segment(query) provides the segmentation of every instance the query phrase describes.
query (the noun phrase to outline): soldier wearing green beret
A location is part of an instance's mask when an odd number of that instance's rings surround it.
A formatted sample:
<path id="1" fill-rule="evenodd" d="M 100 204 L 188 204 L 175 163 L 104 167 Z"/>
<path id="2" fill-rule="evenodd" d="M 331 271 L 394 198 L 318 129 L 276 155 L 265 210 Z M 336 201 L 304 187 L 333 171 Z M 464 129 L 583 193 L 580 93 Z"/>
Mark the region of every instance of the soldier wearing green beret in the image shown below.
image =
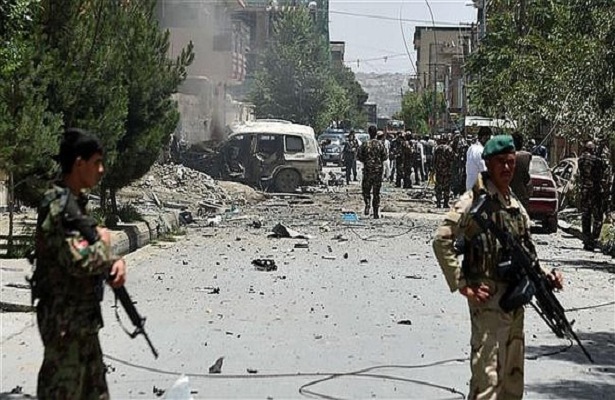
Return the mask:
<path id="1" fill-rule="evenodd" d="M 489 231 L 483 231 L 474 220 L 469 212 L 484 194 L 490 203 L 487 216 L 500 228 L 509 232 L 516 238 L 531 241 L 529 230 L 530 222 L 527 212 L 513 194 L 509 187 L 515 168 L 515 148 L 512 137 L 507 135 L 496 135 L 486 142 L 482 156 L 488 169 L 481 174 L 473 188 L 464 194 L 449 213 L 437 231 L 433 244 L 435 254 L 451 292 L 459 291 L 467 299 L 471 324 L 471 374 L 469 400 L 521 399 L 524 391 L 523 373 L 524 369 L 524 308 L 520 307 L 509 312 L 503 310 L 498 303 L 508 288 L 507 279 L 498 275 L 497 265 L 503 257 L 502 247 Z M 561 288 L 563 280 L 559 272 L 548 273 L 555 287 Z M 463 253 L 463 263 L 458 260 L 458 253 Z"/>
<path id="2" fill-rule="evenodd" d="M 38 376 L 37 399 L 109 399 L 98 333 L 103 324 L 100 305 L 104 281 L 111 275 L 110 286 L 119 287 L 124 284 L 126 267 L 123 259 L 113 256 L 111 252 L 110 234 L 106 229 L 96 226 L 83 226 L 87 212 L 86 205 L 88 200 L 85 190 L 90 189 L 98 183 L 104 172 L 102 145 L 96 137 L 80 129 L 67 129 L 60 145 L 60 152 L 56 159 L 61 166 L 62 178 L 53 184 L 46 193 L 39 209 L 36 232 L 36 267 L 31 281 L 33 301 L 37 301 L 36 308 L 38 325 L 44 347 L 44 359 Z"/>

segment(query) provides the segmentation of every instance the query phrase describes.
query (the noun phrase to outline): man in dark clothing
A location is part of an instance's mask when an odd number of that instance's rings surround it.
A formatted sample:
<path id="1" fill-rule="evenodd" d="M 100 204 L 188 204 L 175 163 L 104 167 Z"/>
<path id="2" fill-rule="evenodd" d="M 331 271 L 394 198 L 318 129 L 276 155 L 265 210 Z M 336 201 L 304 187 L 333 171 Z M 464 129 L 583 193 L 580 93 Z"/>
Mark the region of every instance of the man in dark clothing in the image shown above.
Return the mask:
<path id="1" fill-rule="evenodd" d="M 101 142 L 91 134 L 78 129 L 69 129 L 65 133 L 57 158 L 62 170 L 62 179 L 54 183 L 45 194 L 39 210 L 36 232 L 36 265 L 31 282 L 33 300 L 37 300 L 36 308 L 38 325 L 44 347 L 44 359 L 38 376 L 37 399 L 109 399 L 101 348 L 98 337 L 98 333 L 103 324 L 100 304 L 105 279 L 109 276 L 113 277 L 108 283 L 115 288 L 124 285 L 126 267 L 124 260 L 111 254 L 110 232 L 106 229 L 96 226 L 83 229 L 78 223 L 79 215 L 87 215 L 86 206 L 88 199 L 86 192 L 97 184 L 104 174 L 103 153 Z"/>
<path id="2" fill-rule="evenodd" d="M 516 132 L 512 135 L 516 151 L 516 164 L 513 176 L 510 185 L 513 192 L 517 197 L 524 208 L 527 210 L 529 205 L 529 201 L 533 189 L 531 183 L 530 172 L 529 172 L 532 154 L 523 150 L 523 136 L 518 132 Z"/>
<path id="3" fill-rule="evenodd" d="M 346 180 L 347 185 L 350 183 L 351 173 L 354 181 L 357 181 L 357 175 L 356 160 L 357 152 L 359 147 L 359 143 L 355 136 L 354 130 L 351 130 L 344 145 L 343 150 L 343 157 L 345 166 Z"/>
<path id="4" fill-rule="evenodd" d="M 603 207 L 604 205 L 603 197 L 608 196 L 608 192 L 604 192 L 604 185 L 605 173 L 608 166 L 606 161 L 597 153 L 594 143 L 590 141 L 586 143 L 585 148 L 578 161 L 578 180 L 580 188 L 580 197 L 579 208 L 582 214 L 582 230 L 584 238 L 584 250 L 593 251 L 596 245 L 601 231 L 604 211 Z"/>
<path id="5" fill-rule="evenodd" d="M 362 190 L 365 206 L 365 215 L 369 215 L 370 209 L 370 202 L 373 208 L 373 214 L 375 219 L 379 219 L 380 192 L 383 175 L 383 164 L 387 157 L 387 152 L 383 143 L 376 139 L 377 129 L 375 126 L 370 126 L 368 129 L 370 140 L 362 144 L 359 149 L 357 156 L 358 160 L 363 163 L 363 171 Z M 373 201 L 371 193 L 373 189 Z"/>

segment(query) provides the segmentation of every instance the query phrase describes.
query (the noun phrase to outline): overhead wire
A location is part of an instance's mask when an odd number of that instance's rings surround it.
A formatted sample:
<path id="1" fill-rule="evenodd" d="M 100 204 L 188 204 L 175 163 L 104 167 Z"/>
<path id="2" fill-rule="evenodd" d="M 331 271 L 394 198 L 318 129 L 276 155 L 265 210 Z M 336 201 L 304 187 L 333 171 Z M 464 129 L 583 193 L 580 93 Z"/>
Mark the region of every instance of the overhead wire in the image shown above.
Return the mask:
<path id="1" fill-rule="evenodd" d="M 335 14 L 366 18 L 373 19 L 381 20 L 398 21 L 399 19 L 394 17 L 390 17 L 382 15 L 364 14 L 347 12 L 341 11 L 329 10 L 329 14 Z M 404 18 L 400 20 L 404 21 L 402 22 L 421 23 L 428 24 L 433 21 L 428 20 L 412 19 Z M 440 25 L 459 26 L 459 22 L 445 21 L 434 21 Z"/>

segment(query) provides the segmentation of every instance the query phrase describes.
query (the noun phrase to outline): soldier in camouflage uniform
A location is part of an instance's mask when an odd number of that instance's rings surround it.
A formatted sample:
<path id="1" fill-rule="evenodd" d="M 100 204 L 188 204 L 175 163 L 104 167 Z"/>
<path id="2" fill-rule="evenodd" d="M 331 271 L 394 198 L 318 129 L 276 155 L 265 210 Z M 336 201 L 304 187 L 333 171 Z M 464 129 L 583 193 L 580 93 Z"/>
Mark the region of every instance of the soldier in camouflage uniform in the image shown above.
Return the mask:
<path id="1" fill-rule="evenodd" d="M 597 154 L 596 148 L 593 142 L 590 141 L 586 143 L 584 151 L 578 161 L 578 167 L 580 191 L 579 208 L 582 214 L 582 230 L 584 238 L 584 250 L 593 251 L 596 246 L 601 230 L 604 213 L 604 198 L 608 196 L 608 185 L 604 184 L 608 181 L 608 162 L 600 156 L 603 154 Z"/>
<path id="2" fill-rule="evenodd" d="M 368 132 L 370 136 L 370 140 L 363 143 L 360 147 L 356 158 L 363 163 L 363 169 L 362 192 L 365 204 L 365 215 L 369 215 L 370 211 L 370 202 L 373 209 L 373 214 L 375 219 L 379 219 L 380 193 L 384 169 L 383 164 L 387 157 L 387 152 L 382 142 L 376 139 L 377 129 L 375 126 L 370 126 Z M 371 193 L 373 189 L 373 201 Z"/>
<path id="3" fill-rule="evenodd" d="M 104 281 L 107 276 L 113 277 L 109 284 L 115 287 L 123 286 L 125 278 L 125 262 L 111 254 L 109 233 L 106 229 L 90 226 L 87 230 L 78 224 L 86 210 L 87 197 L 83 190 L 90 189 L 98 183 L 104 171 L 102 146 L 95 137 L 81 130 L 69 129 L 65 133 L 57 159 L 61 166 L 63 177 L 47 191 L 39 209 L 36 233 L 36 266 L 32 280 L 33 300 L 38 300 L 36 307 L 38 325 L 44 347 L 44 358 L 38 377 L 37 395 L 39 400 L 52 399 L 109 399 L 98 333 L 103 324 L 100 306 Z"/>
<path id="4" fill-rule="evenodd" d="M 395 187 L 401 187 L 402 178 L 404 169 L 403 165 L 402 146 L 404 141 L 403 132 L 398 131 L 394 140 L 393 140 L 391 145 L 390 156 L 393 162 L 391 181 L 393 181 L 393 172 L 395 175 Z"/>
<path id="5" fill-rule="evenodd" d="M 502 311 L 499 302 L 508 287 L 508 282 L 496 273 L 497 264 L 503 259 L 502 248 L 491 232 L 482 230 L 468 212 L 485 195 L 491 207 L 485 213 L 499 227 L 508 231 L 528 247 L 533 249 L 529 231 L 530 220 L 525 210 L 512 194 L 509 185 L 515 167 L 515 149 L 511 136 L 500 135 L 493 138 L 485 145 L 483 156 L 486 161 L 487 171 L 480 175 L 472 190 L 465 193 L 449 213 L 437 231 L 433 245 L 436 256 L 451 291 L 459 291 L 468 301 L 471 324 L 471 378 L 468 400 L 522 399 L 524 389 L 524 333 L 523 329 L 524 313 L 523 306 L 508 312 Z M 562 274 L 555 271 L 547 275 L 555 287 L 562 288 Z M 463 268 L 458 259 L 454 243 L 463 238 Z"/>
<path id="6" fill-rule="evenodd" d="M 433 152 L 433 162 L 435 174 L 435 191 L 437 207 L 448 207 L 451 188 L 452 176 L 452 167 L 455 157 L 455 155 L 450 145 L 448 145 L 444 137 L 439 140 Z"/>
<path id="7" fill-rule="evenodd" d="M 413 168 L 415 154 L 413 145 L 411 141 L 411 134 L 407 133 L 402 143 L 401 149 L 403 169 L 403 173 L 402 177 L 403 181 L 403 188 L 412 188 L 412 166 Z"/>
<path id="8" fill-rule="evenodd" d="M 452 168 L 452 189 L 453 195 L 460 195 L 465 191 L 466 175 L 466 159 L 468 147 L 466 142 L 459 133 L 456 133 L 451 144 L 451 146 L 454 152 L 455 156 L 454 162 Z"/>

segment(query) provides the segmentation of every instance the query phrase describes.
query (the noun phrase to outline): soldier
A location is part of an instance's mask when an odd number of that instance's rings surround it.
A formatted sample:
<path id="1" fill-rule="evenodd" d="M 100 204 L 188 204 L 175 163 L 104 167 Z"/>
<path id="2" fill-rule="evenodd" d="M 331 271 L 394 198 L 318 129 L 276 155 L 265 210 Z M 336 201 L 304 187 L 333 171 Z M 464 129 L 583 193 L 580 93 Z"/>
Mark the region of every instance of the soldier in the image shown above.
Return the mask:
<path id="1" fill-rule="evenodd" d="M 468 148 L 466 143 L 459 132 L 455 130 L 455 132 L 451 146 L 455 154 L 455 159 L 452 168 L 452 191 L 455 196 L 462 194 L 465 190 L 466 171 L 465 170 L 467 152 Z"/>
<path id="2" fill-rule="evenodd" d="M 524 334 L 523 330 L 524 310 L 523 305 L 509 312 L 502 311 L 499 301 L 506 294 L 508 287 L 507 280 L 498 274 L 497 264 L 505 259 L 506 254 L 490 231 L 483 231 L 468 212 L 486 195 L 489 206 L 484 212 L 498 227 L 507 231 L 529 248 L 533 248 L 529 232 L 529 217 L 523 207 L 511 194 L 509 186 L 515 166 L 515 148 L 511 136 L 499 135 L 488 141 L 484 148 L 483 154 L 488 170 L 480 175 L 472 189 L 463 195 L 437 231 L 433 246 L 438 261 L 451 291 L 459 291 L 468 301 L 471 323 L 471 378 L 468 400 L 502 399 L 521 399 L 524 391 L 523 373 L 524 365 Z M 554 270 L 547 275 L 554 287 L 561 288 L 563 280 L 561 273 Z M 462 242 L 458 239 L 463 239 L 463 263 L 460 267 L 454 242 Z"/>
<path id="3" fill-rule="evenodd" d="M 582 154 L 578 161 L 578 167 L 580 190 L 579 208 L 582 214 L 582 230 L 584 238 L 584 250 L 593 251 L 595 247 L 601 231 L 604 210 L 603 208 L 604 204 L 603 197 L 608 197 L 608 191 L 602 191 L 605 189 L 604 184 L 607 166 L 606 162 L 596 153 L 594 142 L 588 141 Z"/>
<path id="4" fill-rule="evenodd" d="M 412 188 L 412 182 L 411 178 L 412 172 L 412 168 L 414 164 L 414 148 L 411 139 L 411 133 L 407 133 L 402 143 L 401 151 L 402 155 L 403 173 L 403 188 Z"/>
<path id="5" fill-rule="evenodd" d="M 376 139 L 377 129 L 375 126 L 370 126 L 368 129 L 370 140 L 362 144 L 359 149 L 357 157 L 363 164 L 363 169 L 362 192 L 365 204 L 365 215 L 369 215 L 370 211 L 370 201 L 373 208 L 373 215 L 375 219 L 379 219 L 380 192 L 383 174 L 383 164 L 387 157 L 386 150 L 382 142 Z M 371 193 L 373 189 L 373 201 L 371 198 Z"/>
<path id="6" fill-rule="evenodd" d="M 103 324 L 100 306 L 104 280 L 110 275 L 113 288 L 124 285 L 126 268 L 124 260 L 111 255 L 110 236 L 108 230 L 98 227 L 78 230 L 79 217 L 86 213 L 87 196 L 83 191 L 95 187 L 104 173 L 102 145 L 97 138 L 79 129 L 70 129 L 65 132 L 57 159 L 61 167 L 62 179 L 52 185 L 46 193 L 39 209 L 36 232 L 36 266 L 31 283 L 33 300 L 39 299 L 36 308 L 38 325 L 44 347 L 44 358 L 38 377 L 37 395 L 39 399 L 109 399 L 98 333 Z"/>
<path id="7" fill-rule="evenodd" d="M 390 156 L 393 160 L 393 169 L 395 176 L 395 187 L 401 187 L 401 184 L 404 170 L 403 161 L 402 149 L 404 141 L 403 132 L 397 131 L 396 137 L 392 143 L 391 148 Z"/>
<path id="8" fill-rule="evenodd" d="M 520 132 L 515 132 L 512 136 L 515 144 L 516 152 L 516 165 L 512 180 L 510 185 L 513 192 L 526 210 L 529 205 L 530 198 L 532 194 L 533 190 L 530 173 L 529 171 L 531 162 L 532 154 L 523 150 L 523 137 Z"/>
<path id="9" fill-rule="evenodd" d="M 443 207 L 447 208 L 449 205 L 449 200 L 451 188 L 452 174 L 452 167 L 455 156 L 451 146 L 448 145 L 445 137 L 441 137 L 438 141 L 438 144 L 433 151 L 434 155 L 435 185 L 435 191 L 437 208 Z"/>
<path id="10" fill-rule="evenodd" d="M 357 181 L 357 175 L 356 160 L 357 152 L 359 147 L 359 143 L 355 136 L 354 130 L 351 130 L 348 136 L 347 140 L 344 144 L 343 151 L 343 155 L 345 167 L 346 177 L 346 183 L 349 184 L 351 175 L 352 172 L 353 181 Z"/>

